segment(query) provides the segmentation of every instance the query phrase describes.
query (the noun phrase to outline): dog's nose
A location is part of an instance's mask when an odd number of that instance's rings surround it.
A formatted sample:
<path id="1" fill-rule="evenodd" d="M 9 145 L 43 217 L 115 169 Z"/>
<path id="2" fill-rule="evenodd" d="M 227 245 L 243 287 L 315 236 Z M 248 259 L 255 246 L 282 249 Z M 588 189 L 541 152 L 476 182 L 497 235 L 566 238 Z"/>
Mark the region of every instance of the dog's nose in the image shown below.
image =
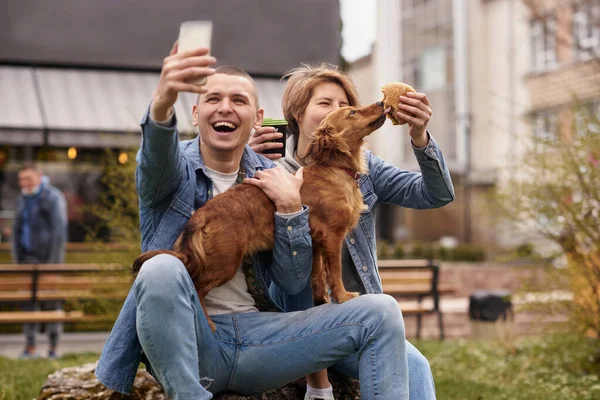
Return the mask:
<path id="1" fill-rule="evenodd" d="M 377 106 L 382 107 L 384 106 L 384 103 L 381 101 L 380 101 L 376 103 Z"/>

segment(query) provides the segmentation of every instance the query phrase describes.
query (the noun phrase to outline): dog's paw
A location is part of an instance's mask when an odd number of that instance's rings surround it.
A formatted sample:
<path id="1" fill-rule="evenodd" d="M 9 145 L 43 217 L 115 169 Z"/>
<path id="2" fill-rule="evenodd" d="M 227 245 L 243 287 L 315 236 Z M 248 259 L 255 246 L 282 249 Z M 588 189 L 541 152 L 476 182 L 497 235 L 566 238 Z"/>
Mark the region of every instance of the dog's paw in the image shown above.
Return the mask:
<path id="1" fill-rule="evenodd" d="M 316 306 L 326 304 L 331 302 L 331 300 L 328 294 L 326 293 L 322 295 L 314 295 L 313 297 L 313 301 L 315 305 Z"/>
<path id="2" fill-rule="evenodd" d="M 336 302 L 336 303 L 340 304 L 357 297 L 359 296 L 359 293 L 355 292 L 351 292 L 343 291 L 344 292 L 335 293 L 334 292 L 333 297 Z"/>

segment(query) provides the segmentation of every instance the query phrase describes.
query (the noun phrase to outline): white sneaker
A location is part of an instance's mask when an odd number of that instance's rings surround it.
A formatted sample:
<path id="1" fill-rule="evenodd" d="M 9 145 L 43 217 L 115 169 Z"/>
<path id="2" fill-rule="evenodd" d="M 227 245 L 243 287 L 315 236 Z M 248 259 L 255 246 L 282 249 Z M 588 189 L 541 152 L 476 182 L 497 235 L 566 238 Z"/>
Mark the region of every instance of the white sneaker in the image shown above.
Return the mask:
<path id="1" fill-rule="evenodd" d="M 334 399 L 333 395 L 325 397 L 320 396 L 316 396 L 311 394 L 306 393 L 304 399 L 305 400 L 335 400 L 335 397 Z"/>

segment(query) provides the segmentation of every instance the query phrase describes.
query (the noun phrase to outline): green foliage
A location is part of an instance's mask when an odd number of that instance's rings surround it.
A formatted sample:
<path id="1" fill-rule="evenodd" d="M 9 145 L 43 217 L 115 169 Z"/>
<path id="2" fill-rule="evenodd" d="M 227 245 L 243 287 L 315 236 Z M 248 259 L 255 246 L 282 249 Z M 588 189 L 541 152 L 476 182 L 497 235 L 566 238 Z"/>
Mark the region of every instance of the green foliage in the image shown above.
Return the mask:
<path id="1" fill-rule="evenodd" d="M 397 259 L 401 259 L 405 257 L 406 255 L 406 253 L 402 244 L 403 243 L 396 243 L 394 247 L 393 256 L 393 257 Z"/>
<path id="2" fill-rule="evenodd" d="M 390 259 L 392 254 L 391 247 L 389 243 L 383 240 L 379 240 L 378 242 L 377 240 L 377 250 L 378 258 L 381 259 Z"/>
<path id="3" fill-rule="evenodd" d="M 567 258 L 571 290 L 576 296 L 572 303 L 571 314 L 576 327 L 581 331 L 600 338 L 600 120 L 592 113 L 584 112 L 587 106 L 575 110 L 577 126 L 565 135 L 566 128 L 562 130 L 564 137 L 543 140 L 538 138 L 529 145 L 506 183 L 493 192 L 493 201 L 497 206 L 493 211 L 510 221 L 514 229 L 528 233 L 535 232 L 558 246 Z M 519 252 L 524 253 L 530 250 L 524 246 Z"/>
<path id="4" fill-rule="evenodd" d="M 87 227 L 87 241 L 93 241 L 128 243 L 139 243 L 140 239 L 139 218 L 139 209 L 135 181 L 135 151 L 124 152 L 127 156 L 124 165 L 119 160 L 120 155 L 107 149 L 102 163 L 103 173 L 100 182 L 103 188 L 99 201 L 95 204 L 86 206 L 84 210 L 91 220 Z"/>
<path id="5" fill-rule="evenodd" d="M 515 249 L 515 251 L 517 256 L 521 258 L 526 258 L 530 257 L 534 255 L 534 248 L 532 244 L 530 243 L 525 243 L 520 245 Z"/>
<path id="6" fill-rule="evenodd" d="M 434 259 L 446 261 L 457 261 L 478 262 L 486 260 L 485 250 L 481 247 L 473 245 L 463 244 L 459 245 L 454 248 L 445 248 L 440 246 L 436 243 L 423 243 L 419 242 L 404 244 L 400 242 L 392 244 L 382 241 L 378 241 L 378 259 Z"/>

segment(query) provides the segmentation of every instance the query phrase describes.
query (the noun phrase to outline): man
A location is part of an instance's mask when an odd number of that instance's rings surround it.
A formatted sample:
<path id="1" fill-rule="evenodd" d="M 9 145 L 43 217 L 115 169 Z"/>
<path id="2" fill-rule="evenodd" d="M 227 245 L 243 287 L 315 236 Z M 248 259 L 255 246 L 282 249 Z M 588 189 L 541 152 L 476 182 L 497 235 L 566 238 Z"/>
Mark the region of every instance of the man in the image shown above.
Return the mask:
<path id="1" fill-rule="evenodd" d="M 169 57 L 165 58 L 159 81 L 148 112 L 142 120 L 142 142 L 137 158 L 137 188 L 140 200 L 140 219 L 143 251 L 171 248 L 192 213 L 209 199 L 241 181 L 259 186 L 276 206 L 273 251 L 254 255 L 230 282 L 209 292 L 206 301 L 207 310 L 218 330 L 212 334 L 187 271 L 178 259 L 168 255 L 159 255 L 144 263 L 103 350 L 96 372 L 98 379 L 108 387 L 124 393 L 129 391 L 139 363 L 144 357 L 154 375 L 172 399 L 210 399 L 214 393 L 225 391 L 254 393 L 274 388 L 318 370 L 350 359 L 357 364 L 363 399 L 408 399 L 407 360 L 404 341 L 404 326 L 396 300 L 384 295 L 366 295 L 340 305 L 330 304 L 295 313 L 259 312 L 256 302 L 275 286 L 283 296 L 297 294 L 309 282 L 312 259 L 307 207 L 301 204 L 299 190 L 302 183 L 302 171 L 294 176 L 253 152 L 246 144 L 253 128 L 259 128 L 263 117 L 255 84 L 248 74 L 234 67 L 208 68 L 217 61 L 208 55 L 207 48 L 176 54 L 176 44 Z M 200 133 L 194 141 L 178 142 L 173 104 L 182 90 L 199 94 L 191 119 Z M 191 83 L 207 75 L 205 87 Z"/>
<path id="2" fill-rule="evenodd" d="M 25 164 L 18 173 L 18 179 L 21 193 L 17 199 L 12 239 L 13 261 L 21 264 L 62 263 L 64 259 L 64 247 L 66 239 L 66 202 L 61 191 L 55 187 L 51 185 L 49 181 L 34 164 Z M 23 358 L 37 358 L 35 335 L 38 329 L 38 324 L 25 324 L 23 328 L 26 338 L 26 348 L 22 354 Z M 47 328 L 50 340 L 48 357 L 55 358 L 59 336 L 62 330 L 62 323 L 48 323 Z M 61 301 L 41 302 L 41 308 L 45 310 L 61 310 Z M 38 305 L 34 304 L 27 304 L 23 308 L 29 310 L 37 309 Z"/>

